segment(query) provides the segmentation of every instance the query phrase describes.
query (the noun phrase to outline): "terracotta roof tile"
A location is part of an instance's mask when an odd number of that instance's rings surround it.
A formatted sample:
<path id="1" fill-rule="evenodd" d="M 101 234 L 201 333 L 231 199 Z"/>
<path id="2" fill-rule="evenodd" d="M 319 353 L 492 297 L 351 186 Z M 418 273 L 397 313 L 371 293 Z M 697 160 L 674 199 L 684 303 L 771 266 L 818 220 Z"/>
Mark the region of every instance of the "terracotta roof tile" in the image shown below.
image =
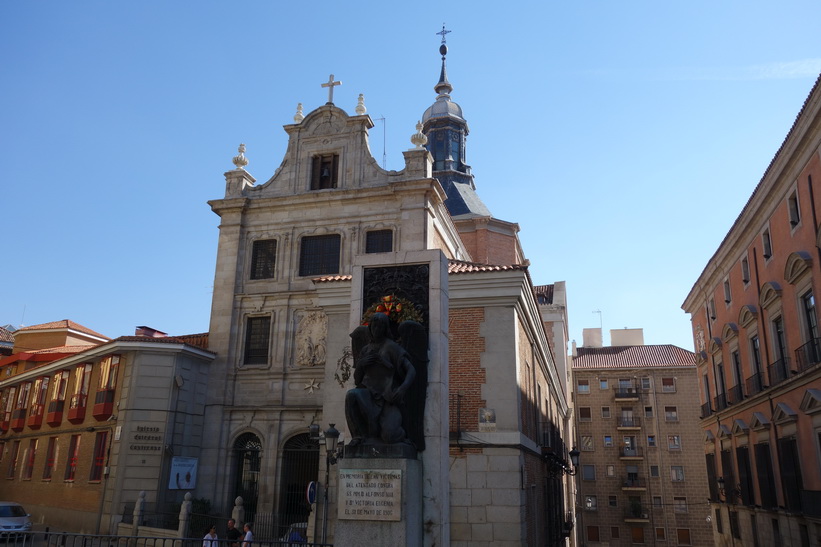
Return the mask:
<path id="1" fill-rule="evenodd" d="M 164 344 L 184 344 L 208 350 L 207 348 L 194 343 L 192 343 L 193 337 L 202 335 L 184 335 L 179 337 L 171 336 L 163 337 L 141 336 L 122 336 L 113 340 L 113 342 L 138 342 Z"/>
<path id="2" fill-rule="evenodd" d="M 613 369 L 632 368 L 650 368 L 676 366 L 696 366 L 695 354 L 689 351 L 670 344 L 663 345 L 612 346 L 597 348 L 581 347 L 577 349 L 577 356 L 573 358 L 572 369 L 590 369 L 609 368 Z"/>
<path id="3" fill-rule="evenodd" d="M 315 283 L 319 283 L 341 281 L 349 281 L 352 279 L 352 275 L 330 275 L 314 278 L 311 280 Z"/>
<path id="4" fill-rule="evenodd" d="M 13 337 L 13 333 L 4 327 L 0 327 L 0 343 L 13 343 L 14 339 Z"/>
<path id="5" fill-rule="evenodd" d="M 527 271 L 527 266 L 517 264 L 509 265 L 494 265 L 456 260 L 448 260 L 448 274 L 458 274 L 497 271 Z M 315 283 L 323 283 L 339 281 L 351 281 L 352 275 L 342 275 L 334 274 L 311 279 Z"/>
<path id="6" fill-rule="evenodd" d="M 62 320 L 24 327 L 22 327 L 18 330 L 21 332 L 29 330 L 47 330 L 70 329 L 108 340 L 109 338 L 105 336 L 73 321 L 65 319 L 67 320 Z"/>
<path id="7" fill-rule="evenodd" d="M 524 271 L 528 270 L 526 266 L 516 264 L 512 265 L 493 265 L 455 260 L 448 260 L 448 274 L 456 274 L 482 272 L 497 271 L 513 271 L 515 270 Z"/>
<path id="8" fill-rule="evenodd" d="M 549 284 L 545 285 L 534 286 L 534 293 L 536 297 L 539 304 L 553 304 L 554 284 Z"/>

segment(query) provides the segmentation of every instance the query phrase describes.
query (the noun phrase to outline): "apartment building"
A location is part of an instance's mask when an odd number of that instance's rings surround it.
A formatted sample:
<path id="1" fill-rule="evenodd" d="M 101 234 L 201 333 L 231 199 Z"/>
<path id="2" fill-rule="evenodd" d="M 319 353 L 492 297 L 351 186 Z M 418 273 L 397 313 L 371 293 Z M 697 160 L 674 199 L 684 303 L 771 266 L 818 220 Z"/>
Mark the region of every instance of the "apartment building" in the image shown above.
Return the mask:
<path id="1" fill-rule="evenodd" d="M 707 483 L 704 471 L 702 434 L 699 425 L 699 403 L 694 397 L 698 383 L 694 353 L 672 345 L 644 345 L 641 329 L 611 330 L 612 346 L 601 346 L 601 329 L 585 329 L 585 344 L 574 351 L 572 366 L 576 436 L 580 453 L 577 480 L 577 532 L 579 545 L 704 545 L 712 542 L 706 503 Z"/>

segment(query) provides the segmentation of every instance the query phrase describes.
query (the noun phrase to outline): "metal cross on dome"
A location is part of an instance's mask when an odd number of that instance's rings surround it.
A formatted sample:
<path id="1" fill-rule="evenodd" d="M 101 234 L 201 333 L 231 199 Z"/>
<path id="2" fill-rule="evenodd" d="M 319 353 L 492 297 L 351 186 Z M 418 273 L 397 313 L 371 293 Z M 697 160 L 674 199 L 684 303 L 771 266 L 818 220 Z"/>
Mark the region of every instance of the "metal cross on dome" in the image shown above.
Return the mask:
<path id="1" fill-rule="evenodd" d="M 445 28 L 445 23 L 443 23 L 442 29 L 443 30 L 434 34 L 441 35 L 442 37 L 442 44 L 446 44 L 446 34 L 447 34 L 453 31 L 447 30 Z"/>
<path id="2" fill-rule="evenodd" d="M 342 84 L 342 81 L 334 81 L 334 74 L 330 74 L 328 83 L 321 83 L 321 87 L 325 88 L 325 87 L 329 88 L 329 93 L 328 104 L 333 104 L 333 93 L 334 87 Z"/>

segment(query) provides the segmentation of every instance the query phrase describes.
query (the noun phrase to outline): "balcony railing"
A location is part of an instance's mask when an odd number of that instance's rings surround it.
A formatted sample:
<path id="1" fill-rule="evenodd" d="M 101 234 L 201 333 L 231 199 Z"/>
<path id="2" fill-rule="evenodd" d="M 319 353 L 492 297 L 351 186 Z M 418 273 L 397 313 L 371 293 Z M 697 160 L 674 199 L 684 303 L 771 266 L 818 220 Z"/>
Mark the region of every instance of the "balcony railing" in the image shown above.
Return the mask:
<path id="1" fill-rule="evenodd" d="M 769 385 L 772 387 L 788 379 L 790 374 L 789 365 L 789 359 L 783 358 L 774 362 L 768 366 L 768 373 Z"/>
<path id="2" fill-rule="evenodd" d="M 766 381 L 764 373 L 759 372 L 754 374 L 746 380 L 747 392 L 748 396 L 752 396 L 762 391 L 768 387 Z"/>
<path id="3" fill-rule="evenodd" d="M 624 515 L 625 520 L 634 521 L 640 521 L 649 520 L 650 508 L 642 505 L 635 504 L 631 504 L 631 506 L 625 510 Z"/>
<path id="4" fill-rule="evenodd" d="M 615 399 L 638 399 L 640 396 L 640 392 L 637 387 L 619 386 L 615 386 L 614 393 Z"/>
<path id="5" fill-rule="evenodd" d="M 627 477 L 623 482 L 622 488 L 646 488 L 647 484 L 646 479 L 637 477 Z"/>
<path id="6" fill-rule="evenodd" d="M 821 363 L 821 338 L 816 338 L 796 349 L 796 361 L 799 373 L 812 368 L 820 363 Z"/>
<path id="7" fill-rule="evenodd" d="M 622 416 L 617 418 L 617 427 L 622 428 L 641 428 L 641 419 L 638 417 L 626 417 Z"/>
<path id="8" fill-rule="evenodd" d="M 714 407 L 716 412 L 726 409 L 728 405 L 726 393 L 721 393 L 714 398 Z"/>
<path id="9" fill-rule="evenodd" d="M 644 458 L 643 447 L 620 447 L 619 452 L 619 456 L 623 458 Z"/>
<path id="10" fill-rule="evenodd" d="M 707 402 L 701 405 L 701 413 L 700 417 L 703 419 L 709 416 L 713 413 L 712 406 L 710 401 Z"/>
<path id="11" fill-rule="evenodd" d="M 743 384 L 739 383 L 729 389 L 728 396 L 728 404 L 734 404 L 738 403 L 742 401 L 744 397 Z"/>
<path id="12" fill-rule="evenodd" d="M 65 404 L 65 401 L 61 400 L 54 400 L 49 402 L 47 409 L 46 420 L 48 424 L 53 425 L 58 425 L 62 422 L 62 417 Z"/>

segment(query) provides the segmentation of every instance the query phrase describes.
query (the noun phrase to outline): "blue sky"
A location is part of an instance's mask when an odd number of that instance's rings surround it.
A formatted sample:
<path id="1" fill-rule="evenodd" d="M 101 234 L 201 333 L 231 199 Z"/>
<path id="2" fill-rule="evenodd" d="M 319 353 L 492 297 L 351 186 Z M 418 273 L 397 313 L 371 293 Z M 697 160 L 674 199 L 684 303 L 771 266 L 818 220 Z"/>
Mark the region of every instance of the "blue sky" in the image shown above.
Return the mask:
<path id="1" fill-rule="evenodd" d="M 438 35 L 444 21 L 449 29 L 448 75 L 470 127 L 467 153 L 480 195 L 496 217 L 517 223 L 535 284 L 567 281 L 571 336 L 580 342 L 583 327 L 644 327 L 646 343 L 672 343 L 693 350 L 688 318 L 679 306 L 743 206 L 790 128 L 821 69 L 817 1 L 564 2 L 276 2 L 144 2 L 0 2 L 0 161 L 2 165 L 3 285 L 0 324 L 28 325 L 69 318 L 112 337 L 131 334 L 138 324 L 177 334 L 208 331 L 218 220 L 206 202 L 224 195 L 224 177 L 240 142 L 247 144 L 248 171 L 260 181 L 267 181 L 281 161 L 287 141 L 282 126 L 291 122 L 298 101 L 308 112 L 328 100 L 321 86 L 331 72 L 344 84 L 335 90 L 335 104 L 352 114 L 360 92 L 376 125 L 369 136 L 374 157 L 397 170 L 420 115 L 435 99 L 433 88 L 439 74 Z"/>

